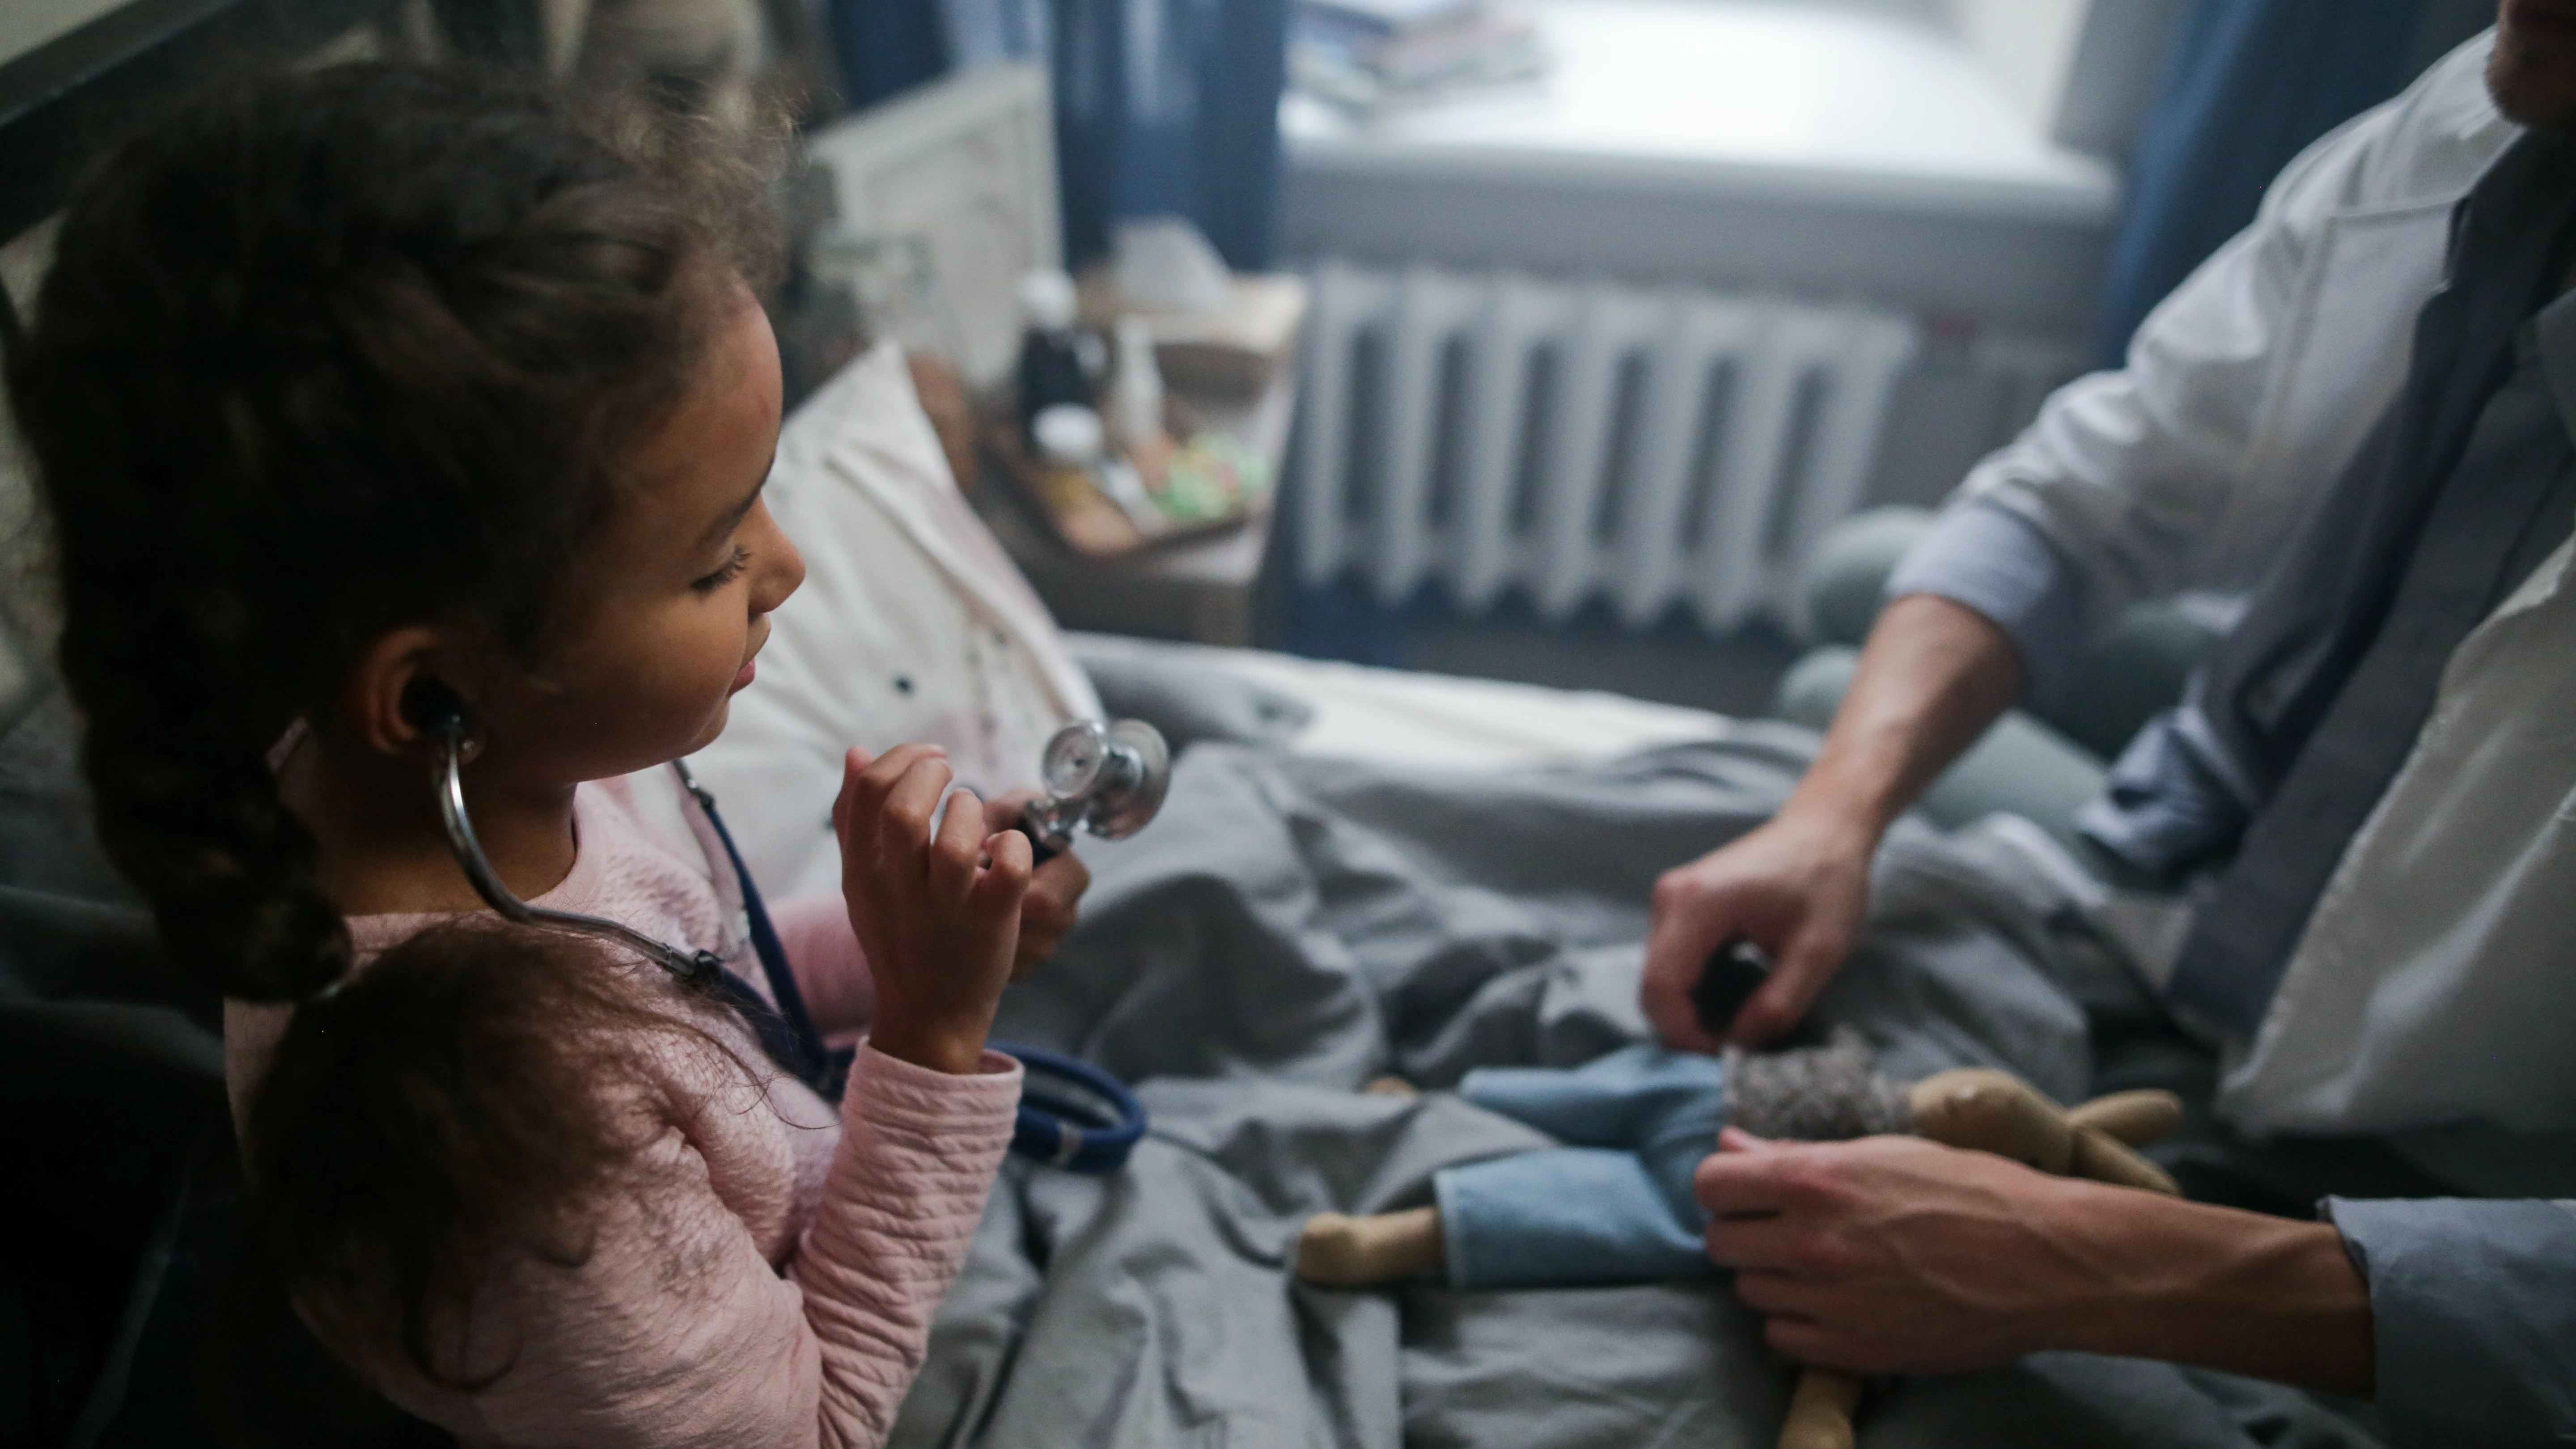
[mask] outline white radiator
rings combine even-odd
[[[1787,619],[1796,570],[1822,532],[1864,501],[1894,388],[1919,350],[1911,317],[1861,305],[1823,305],[1711,292],[1545,281],[1510,272],[1472,275],[1419,267],[1395,273],[1328,261],[1314,271],[1293,492],[1300,576],[1315,585],[1356,570],[1392,605],[1437,579],[1462,609],[1480,611],[1517,585],[1553,620],[1599,595],[1640,626],[1682,602],[1708,627],[1731,628],[1756,615]]]

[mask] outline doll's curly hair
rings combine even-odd
[[[672,114],[606,109],[505,77],[369,62],[238,83],[184,103],[109,152],[76,191],[7,382],[49,525],[63,610],[61,668],[84,721],[83,762],[105,850],[148,899],[173,961],[222,995],[254,1002],[307,1002],[351,972],[352,940],[317,878],[315,837],[281,801],[268,753],[384,630],[412,623],[463,624],[536,659],[560,607],[556,586],[619,503],[618,461],[685,392],[746,281],[764,281],[774,257],[759,147]],[[552,1071],[443,1070],[482,1048],[569,1063],[607,1028],[674,1019],[634,993],[557,989],[546,1002],[572,1015],[551,1035],[512,1021],[536,990],[438,991],[439,982],[510,980],[493,937],[400,953],[299,1017],[279,1053],[288,1083],[368,1080],[460,1131],[410,1140],[331,1119],[326,1103],[261,1101],[260,1115],[283,1132],[331,1130],[342,1161],[283,1140],[253,1144],[269,1214],[336,1245],[371,1233],[406,1260],[401,1305],[414,1358],[430,1369],[420,1331],[482,1248],[507,1239],[561,1247],[560,1205],[600,1171],[602,1121],[578,1091],[504,1103],[492,1095]],[[446,1182],[437,1220],[325,1182],[330,1177]],[[368,1051],[353,1032],[438,1034],[440,1049]],[[378,992],[436,1005],[411,1017],[367,1007]],[[529,941],[530,967],[589,959]],[[347,1028],[333,1044],[309,1041],[321,1017]],[[508,1130],[469,1150],[476,1121]]]

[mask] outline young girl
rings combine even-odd
[[[226,1056],[251,1184],[251,1233],[322,1340],[388,1398],[472,1443],[873,1444],[885,1438],[1010,1135],[1019,1069],[982,1042],[1017,952],[1032,857],[999,810],[960,794],[932,828],[949,773],[933,747],[853,754],[837,805],[846,898],[780,905],[777,929],[822,1031],[867,1031],[838,1109],[770,1063],[744,1016],[631,952],[584,937],[499,925],[451,856],[430,791],[442,713],[465,719],[469,811],[498,876],[537,904],[608,915],[763,986],[720,844],[658,832],[623,779],[714,739],[802,565],[760,503],[780,416],[777,352],[747,283],[761,268],[756,174],[664,129],[593,127],[543,95],[415,68],[326,69],[195,104],[114,153],[71,207],[10,388],[56,530],[65,612],[62,664],[86,721],[85,762],[106,847],[151,901],[172,956],[227,995]]]

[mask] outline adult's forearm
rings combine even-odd
[[[1876,837],[2016,700],[2023,690],[2023,670],[2016,647],[2003,629],[1972,609],[1935,594],[1903,596],[1888,606],[1869,635],[1858,668],[1817,759],[1783,812],[1830,817]]]
[[[2070,1184],[2059,1205],[2060,1239],[2099,1286],[2066,1305],[2055,1335],[2063,1347],[2178,1362],[2363,1398],[2374,1391],[2375,1354],[2369,1290],[2335,1228],[2087,1184]]]

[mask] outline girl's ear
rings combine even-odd
[[[470,722],[472,706],[434,667],[444,652],[440,634],[428,626],[409,626],[386,633],[361,653],[351,670],[342,699],[355,733],[367,746],[383,754],[408,757],[425,754],[433,744],[432,720],[439,706],[451,702],[465,709]]]

